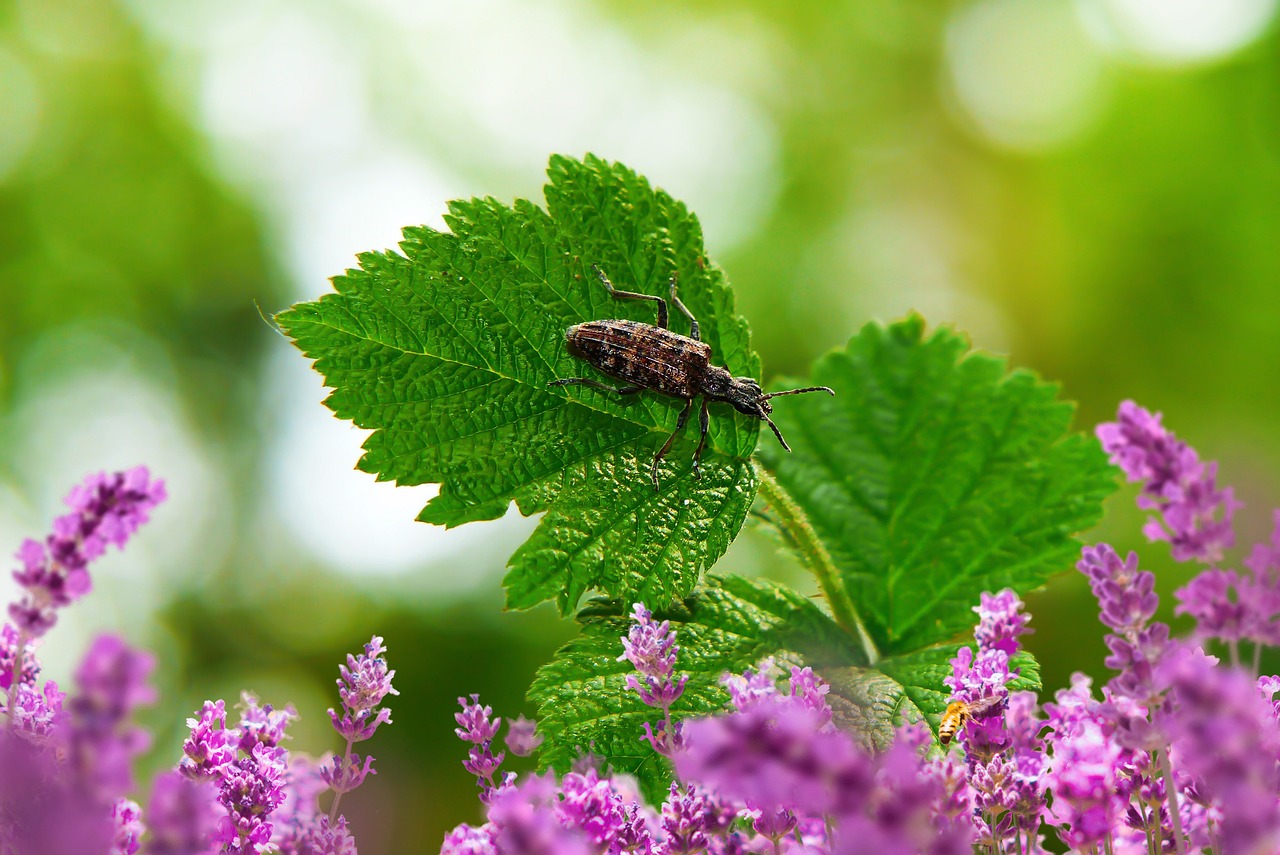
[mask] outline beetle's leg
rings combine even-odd
[[[658,466],[660,462],[668,452],[675,439],[686,423],[694,403],[694,399],[690,398],[678,418],[677,424],[675,429],[655,456],[651,468],[651,477],[654,485],[655,491],[659,491]]]
[[[635,299],[656,302],[658,307],[657,316],[657,325],[664,329],[668,329],[668,313],[666,301],[661,297],[616,289],[606,275],[598,266],[593,264],[592,268],[613,298],[618,299]]]
[[[677,283],[678,272],[672,274],[670,281],[670,298],[681,312],[689,319],[691,327],[690,332],[690,338],[700,341],[700,331],[699,324],[695,317],[677,296]]]
[[[700,418],[700,438],[693,457],[693,472],[696,478],[700,478],[700,458],[706,444],[709,426],[708,400],[704,395],[701,401]]]
[[[633,385],[621,387],[615,387],[593,379],[583,378],[564,378],[547,383],[548,387],[557,386],[580,385],[587,386],[605,391],[614,392],[620,395],[629,395],[642,391],[645,387],[637,385]]]

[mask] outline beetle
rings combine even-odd
[[[706,444],[709,425],[708,401],[727,401],[740,412],[767,422],[786,452],[791,450],[769,415],[772,411],[770,398],[819,391],[835,394],[828,386],[814,386],[765,394],[754,378],[733,376],[728,370],[711,364],[712,348],[700,338],[699,322],[677,296],[678,273],[671,274],[669,299],[690,322],[689,337],[670,330],[667,301],[658,296],[618,290],[600,268],[593,264],[592,269],[613,299],[650,301],[657,304],[657,326],[624,319],[590,321],[569,327],[565,333],[568,352],[606,374],[627,382],[625,386],[614,386],[589,378],[575,377],[552,380],[547,386],[582,385],[626,396],[649,390],[687,401],[677,420],[676,428],[655,455],[650,471],[655,490],[659,490],[658,467],[690,416],[695,400],[701,396],[699,441],[693,456],[693,475],[700,478],[700,458]]]

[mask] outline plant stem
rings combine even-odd
[[[1230,660],[1232,667],[1238,669],[1241,663],[1238,639],[1231,639],[1229,642],[1229,650]]]
[[[1173,831],[1174,850],[1176,855],[1183,855],[1181,821],[1174,777],[1168,750],[1158,752],[1162,777],[1164,781]]]
[[[856,611],[845,589],[838,569],[801,508],[772,475],[757,462],[754,466],[759,483],[759,494],[770,506],[776,517],[777,526],[790,538],[806,567],[812,572],[829,604],[836,622],[847,632],[858,637],[866,656],[868,666],[878,661],[879,653],[865,626]]]
[[[1253,646],[1253,654],[1252,677],[1257,678],[1260,674],[1260,662],[1263,645],[1256,641]]]
[[[335,791],[329,812],[329,821],[331,825],[335,822],[338,814],[338,807],[343,791]],[[337,778],[344,774],[349,765],[353,744],[352,740],[348,738],[341,767],[343,771],[334,776]]]

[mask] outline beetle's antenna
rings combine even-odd
[[[823,386],[812,386],[798,389],[774,392],[763,395],[763,399],[766,400],[775,397],[793,395],[817,391],[824,391],[833,396],[836,394],[831,388]]]
[[[774,423],[767,415],[761,416],[769,425],[777,437],[785,451],[790,452],[791,450],[777,426]]]

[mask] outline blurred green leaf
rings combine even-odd
[[[839,571],[844,591],[882,656],[912,654],[971,629],[979,593],[1010,587],[1021,593],[1039,585],[1052,573],[1067,568],[1081,546],[1076,534],[1099,521],[1103,500],[1118,484],[1095,438],[1068,431],[1073,406],[1056,398],[1058,388],[1021,369],[1007,373],[1003,359],[969,351],[966,339],[943,328],[926,337],[922,318],[916,316],[887,327],[869,323],[845,348],[817,361],[811,382],[834,387],[837,396],[801,396],[775,416],[795,451],[789,455],[766,443],[760,451],[766,464],[806,514]]]
[[[707,261],[698,220],[680,203],[621,165],[588,159],[552,158],[546,211],[523,199],[508,207],[491,198],[450,203],[447,233],[424,227],[405,228],[400,250],[360,254],[360,268],[333,279],[336,292],[280,313],[276,318],[334,390],[325,403],[338,415],[372,431],[358,467],[399,484],[440,483],[440,493],[423,509],[420,520],[449,526],[501,516],[513,499],[522,513],[548,512],[531,539],[512,556],[506,581],[508,606],[522,609],[551,598],[567,614],[588,590],[659,605],[688,594],[740,529],[756,489],[748,458],[755,447],[759,422],[716,404],[700,481],[693,478],[689,461],[697,430],[684,431],[661,470],[661,490],[654,492],[647,471],[655,451],[674,429],[682,401],[647,392],[628,399],[585,387],[547,388],[550,380],[596,373],[565,350],[565,329],[587,320],[616,317],[655,322],[651,304],[613,300],[589,270],[598,263],[621,289],[662,295],[673,272],[679,272],[682,299],[700,320],[715,361],[739,375],[759,375],[759,364],[722,272]]]
[[[673,720],[720,710],[729,697],[719,681],[725,672],[740,672],[770,654],[791,663],[849,663],[859,654],[846,635],[810,600],[782,585],[734,576],[712,575],[692,597],[655,612],[655,618],[670,620],[678,635],[677,673],[690,675],[684,693],[672,708]],[[645,722],[654,727],[661,719],[626,687],[626,677],[635,671],[629,661],[617,661],[623,650],[621,640],[631,625],[622,602],[614,601],[588,606],[579,616],[584,623],[582,635],[560,649],[552,661],[540,669],[528,693],[539,709],[539,731],[546,737],[539,763],[565,772],[576,758],[589,750],[606,757],[614,769],[637,776],[649,798],[660,804],[671,773],[665,762],[643,739]]]

